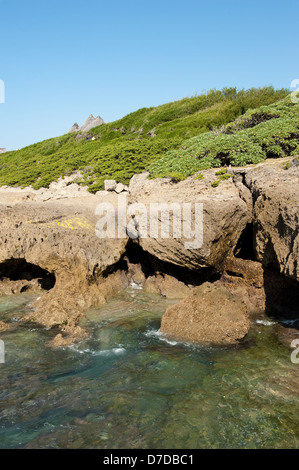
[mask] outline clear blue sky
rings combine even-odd
[[[0,77],[6,85],[6,102],[0,105],[0,147],[15,149],[38,141],[65,133],[76,120],[81,125],[89,114],[100,115],[108,123],[142,107],[153,106],[195,94],[207,89],[234,86],[242,88],[272,84],[276,87],[290,87],[291,80],[299,78],[298,25],[299,1],[255,0],[246,1],[226,0],[203,1],[199,0],[84,0],[50,0],[0,0]]]

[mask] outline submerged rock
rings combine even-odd
[[[79,326],[74,327],[76,328],[67,329],[64,331],[64,335],[60,333],[55,336],[53,340],[48,343],[47,346],[55,348],[60,347],[66,347],[83,340],[87,338],[87,332]]]
[[[12,327],[11,326],[1,321],[0,322],[0,332],[3,332],[8,330]]]
[[[250,323],[246,312],[246,308],[243,302],[235,297],[224,287],[217,287],[211,283],[206,283],[201,286],[194,289],[191,295],[183,300],[179,303],[168,308],[162,318],[161,329],[162,333],[172,338],[188,342],[207,344],[217,344],[222,345],[234,343],[245,337],[249,330]]]
[[[292,348],[292,343],[297,339],[296,344],[298,348],[299,344],[299,329],[287,327],[280,324],[279,324],[275,326],[275,333],[279,341],[285,346],[289,348]],[[297,326],[298,328],[299,326],[299,320]]]

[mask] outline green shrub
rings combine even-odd
[[[224,180],[222,181],[230,179],[232,176],[231,174],[222,174],[220,175],[219,176],[219,180]]]
[[[232,165],[233,166],[242,166],[259,163],[267,158],[275,158],[296,155],[299,150],[299,105],[291,102],[290,97],[288,97],[277,103],[262,107],[258,110],[250,111],[233,123],[216,132],[204,133],[188,140],[178,149],[170,151],[160,159],[149,165],[150,174],[154,177],[158,169],[165,174],[172,170],[180,171],[187,177],[202,169]],[[220,177],[228,171],[224,167],[215,174]],[[256,126],[251,119],[251,126],[241,125],[248,122],[253,115]],[[263,115],[264,119],[258,119],[259,115]]]
[[[171,181],[172,181],[176,183],[184,180],[187,178],[184,175],[178,172],[173,172],[168,175],[171,179]]]
[[[196,180],[203,180],[204,178],[203,174],[201,173],[200,173],[193,178]]]
[[[215,174],[218,176],[222,175],[226,175],[227,173],[227,168],[222,168],[222,169],[216,172]]]

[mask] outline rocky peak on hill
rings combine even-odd
[[[96,117],[96,118],[91,114],[84,123],[80,126],[76,123],[74,124],[68,132],[69,133],[81,131],[82,132],[87,132],[93,128],[103,124],[104,122],[104,120],[99,116]]]
[[[76,123],[69,129],[68,133],[71,133],[79,131],[79,129],[80,129],[78,124]]]
[[[7,150],[4,148],[0,148],[0,154],[3,153],[5,153]]]

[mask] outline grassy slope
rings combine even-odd
[[[144,108],[132,113],[118,121],[100,126],[92,130],[87,136],[80,134],[70,134],[44,141],[27,147],[15,152],[8,152],[0,157],[0,185],[18,185],[25,186],[31,184],[37,189],[48,185],[59,177],[79,169],[84,173],[82,183],[89,185],[91,191],[96,191],[102,188],[104,179],[112,178],[125,183],[129,181],[132,175],[142,171],[150,166],[154,175],[173,171],[172,164],[168,165],[169,159],[176,158],[172,152],[177,151],[179,156],[183,156],[182,145],[189,147],[191,158],[195,161],[192,146],[193,142],[191,138],[200,138],[200,134],[207,136],[214,134],[208,131],[226,125],[245,113],[247,110],[277,102],[286,96],[286,90],[275,91],[271,86],[264,88],[238,91],[232,88],[219,91],[213,90],[204,95],[185,99],[153,108]],[[159,161],[165,162],[159,167],[152,166]],[[184,170],[180,172],[186,177],[188,172]]]
[[[279,102],[253,110],[249,111],[235,121],[216,131],[204,133],[188,140],[178,149],[169,151],[160,159],[149,166],[149,170],[152,178],[167,176],[171,176],[176,180],[181,180],[201,170],[215,167],[228,166],[242,166],[253,163],[258,163],[268,158],[275,158],[299,154],[299,105],[292,102],[289,96]]]

